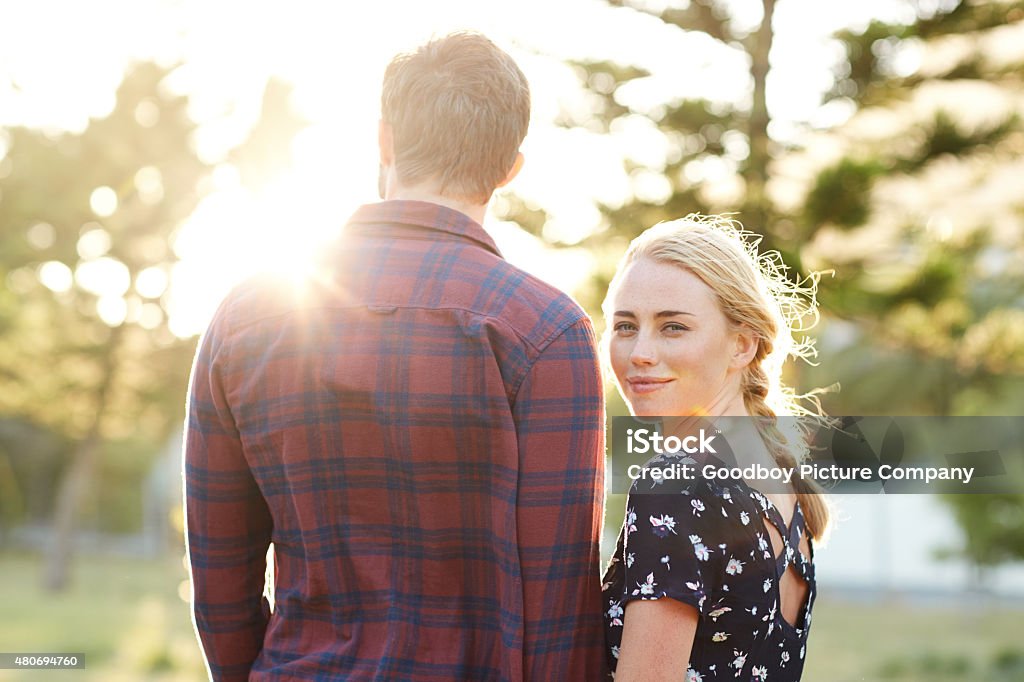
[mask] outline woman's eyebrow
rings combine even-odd
[[[664,311],[660,311],[654,315],[657,318],[679,316],[687,315],[696,317],[696,314],[684,311],[666,310]],[[632,312],[626,310],[614,311],[614,316],[631,318],[635,319],[636,315]]]

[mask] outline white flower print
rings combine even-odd
[[[649,520],[654,534],[661,538],[667,537],[670,532],[676,534],[675,528],[676,522],[673,517],[667,515],[663,515],[659,517],[650,516]]]
[[[613,601],[610,602],[610,607],[607,612],[608,617],[610,618],[613,625],[622,625],[621,616],[623,615],[624,611],[620,601]]]
[[[696,605],[702,619],[707,619],[706,640],[713,643],[685,669],[684,682],[725,682],[779,682],[793,678],[804,665],[806,648],[801,646],[811,608],[804,608],[800,615],[805,625],[803,631],[787,628],[781,620],[776,565],[791,560],[813,590],[813,564],[796,543],[797,531],[806,538],[799,516],[791,525],[793,533],[773,531],[778,521],[777,508],[763,493],[755,495],[743,484],[726,491],[723,485],[708,496],[685,490],[682,498],[672,496],[675,506],[629,506],[623,528],[618,563],[606,572],[606,580],[612,583],[604,594],[604,622],[610,637],[605,651],[612,663],[621,660],[621,641],[627,600],[651,600],[666,596],[669,584],[677,585],[684,599]],[[694,551],[694,560],[672,545],[686,537]],[[645,518],[650,525],[640,528]],[[700,579],[704,573],[713,577]]]
[[[735,676],[739,676],[745,664],[747,654],[739,652],[738,650],[734,650],[734,654],[735,660],[729,665],[737,670]]]
[[[638,582],[638,589],[632,591],[632,595],[652,595],[654,592],[654,588],[657,584],[654,580],[654,576],[653,572],[647,576],[646,581],[642,583]]]

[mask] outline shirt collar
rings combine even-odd
[[[423,201],[405,200],[389,200],[376,203],[364,205],[357,209],[348,222],[349,227],[365,233],[367,227],[374,225],[395,225],[412,226],[445,233],[475,242],[499,257],[503,257],[492,237],[486,232],[482,226],[463,213],[447,207]]]

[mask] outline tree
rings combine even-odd
[[[0,189],[0,223],[7,225],[0,263],[7,285],[2,291],[0,350],[0,411],[43,424],[75,443],[56,497],[54,536],[43,581],[49,589],[61,589],[66,583],[76,516],[92,486],[100,450],[105,440],[144,431],[159,439],[181,415],[181,400],[193,343],[174,338],[167,326],[166,291],[175,257],[167,238],[192,211],[198,199],[196,184],[206,167],[196,157],[189,140],[194,126],[186,114],[187,100],[160,87],[167,72],[152,64],[138,64],[127,74],[117,93],[117,104],[108,117],[92,121],[83,133],[48,134],[23,127],[6,130],[7,147]]]
[[[60,590],[67,582],[75,522],[85,498],[96,493],[95,476],[102,447],[112,440],[130,438],[151,442],[157,451],[183,417],[184,395],[196,339],[178,339],[170,330],[167,311],[174,255],[174,233],[197,206],[208,167],[197,158],[191,141],[195,125],[187,115],[188,98],[170,93],[164,84],[169,71],[145,62],[130,69],[118,90],[116,105],[107,117],[92,121],[83,133],[48,134],[23,127],[6,130],[6,154],[0,161],[0,223],[9,228],[0,239],[0,394],[0,412],[45,427],[74,444],[59,486],[53,517],[54,536],[43,581],[49,589]],[[254,185],[286,159],[280,155],[303,124],[288,109],[289,88],[271,79],[264,94],[262,114],[248,139],[232,152],[231,160]]]
[[[584,243],[604,264],[580,299],[594,311],[627,240],[652,224],[694,212],[737,212],[746,227],[764,235],[763,246],[780,250],[795,279],[815,270],[827,272],[818,291],[824,320],[816,330],[822,362],[788,377],[800,392],[838,382],[843,390],[821,397],[831,414],[1014,414],[1024,402],[1024,203],[1019,191],[1024,141],[1019,93],[1024,80],[1024,60],[1018,47],[1024,27],[1024,2],[944,0],[937,3],[892,0],[907,19],[901,23],[872,22],[834,36],[842,53],[823,103],[850,111],[848,120],[826,129],[806,128],[797,140],[783,145],[770,137],[770,114],[764,106],[776,3],[762,0],[760,20],[741,24],[725,2],[713,0],[653,4],[635,0],[611,0],[609,7],[651,15],[681,39],[698,34],[717,46],[742,51],[750,67],[749,103],[736,105],[693,96],[640,106],[629,92],[651,74],[636,65],[597,61],[577,65],[593,103],[592,115],[566,116],[565,124],[611,135],[628,123],[656,128],[666,149],[665,163],[643,165],[629,159],[626,167],[638,190],[623,206],[602,205],[603,226]],[[964,551],[978,563],[1018,556],[1015,542],[998,547],[978,539],[1024,534],[1020,514],[986,515],[993,501],[977,494],[957,498],[954,509],[971,537]],[[541,237],[547,215],[513,200],[506,216]],[[711,177],[699,171],[708,164],[727,170],[722,177]],[[1024,500],[1012,495],[997,504],[1023,507]],[[642,182],[665,191],[643,192]]]
[[[848,98],[858,112],[830,136],[841,138],[839,157],[817,172],[803,206],[803,225],[808,234],[807,262],[834,266],[838,275],[825,283],[822,299],[829,301],[832,315],[848,322],[844,367],[875,366],[867,382],[849,377],[844,403],[855,407],[877,405],[878,395],[886,396],[886,409],[931,414],[1019,414],[1024,398],[1024,234],[1024,205],[1019,196],[1020,158],[1024,148],[1023,108],[1017,97],[1024,79],[1024,56],[1006,48],[1024,33],[1024,2],[946,2],[909,24],[872,23],[864,31],[847,31],[838,36],[846,50],[830,98]],[[955,553],[971,561],[981,582],[989,569],[1003,562],[1024,559],[1024,491],[987,495],[943,495],[963,531],[963,544]]]
[[[811,177],[798,213],[805,260],[811,267],[834,269],[834,277],[823,280],[821,298],[845,335],[842,365],[850,371],[876,363],[886,369],[848,383],[841,402],[848,409],[870,411],[884,394],[887,409],[930,414],[1014,412],[999,404],[1019,392],[1024,372],[1024,272],[1014,265],[1024,254],[1022,203],[1016,188],[1024,137],[1021,120],[1024,109],[1016,101],[1024,70],[1021,55],[1008,59],[997,45],[1024,30],[1024,2],[947,2],[931,13],[920,12],[913,23],[891,25],[876,21],[862,30],[839,33],[846,57],[836,67],[835,85],[827,97],[844,101],[856,112],[845,124],[807,140],[805,148],[830,147],[838,151],[823,165],[793,171],[807,161],[800,152],[779,163],[792,173]]]
[[[612,11],[632,12],[653,17],[673,31],[678,42],[693,41],[698,36],[724,53],[739,51],[748,63],[750,101],[735,103],[698,95],[686,97],[669,94],[658,104],[638,103],[628,95],[631,88],[652,77],[644,67],[607,61],[576,62],[576,66],[593,107],[586,115],[564,114],[562,125],[610,135],[633,123],[655,129],[664,149],[664,162],[651,165],[627,159],[625,166],[634,186],[633,196],[622,205],[600,204],[603,220],[597,232],[582,242],[605,265],[594,276],[590,290],[580,294],[585,305],[593,311],[607,285],[611,267],[630,239],[655,223],[693,213],[732,212],[748,228],[765,236],[765,246],[781,250],[795,277],[800,269],[800,254],[767,189],[772,161],[784,147],[771,139],[768,131],[771,121],[766,98],[776,0],[760,0],[756,6],[761,16],[738,20],[725,0],[693,0],[656,9],[641,0],[610,0],[604,4]],[[531,208],[521,200],[511,196],[504,216],[540,237],[548,218],[542,208]]]

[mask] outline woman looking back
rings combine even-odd
[[[828,509],[818,487],[796,478],[791,486],[762,491],[745,481],[655,481],[639,478],[630,489],[625,520],[603,582],[609,663],[617,681],[686,679],[690,682],[717,680],[800,680],[816,590],[813,561],[814,541],[822,537],[828,525]],[[807,414],[781,382],[782,362],[789,356],[810,353],[809,345],[793,343],[793,325],[815,310],[813,286],[802,290],[786,280],[776,254],[757,255],[756,241],[723,218],[690,217],[651,228],[634,240],[619,266],[603,306],[607,325],[604,347],[619,390],[635,416],[662,417],[663,436],[694,434],[699,425],[720,420],[730,451],[700,456],[711,464],[791,466],[803,455],[800,439],[784,435],[774,417]]]

